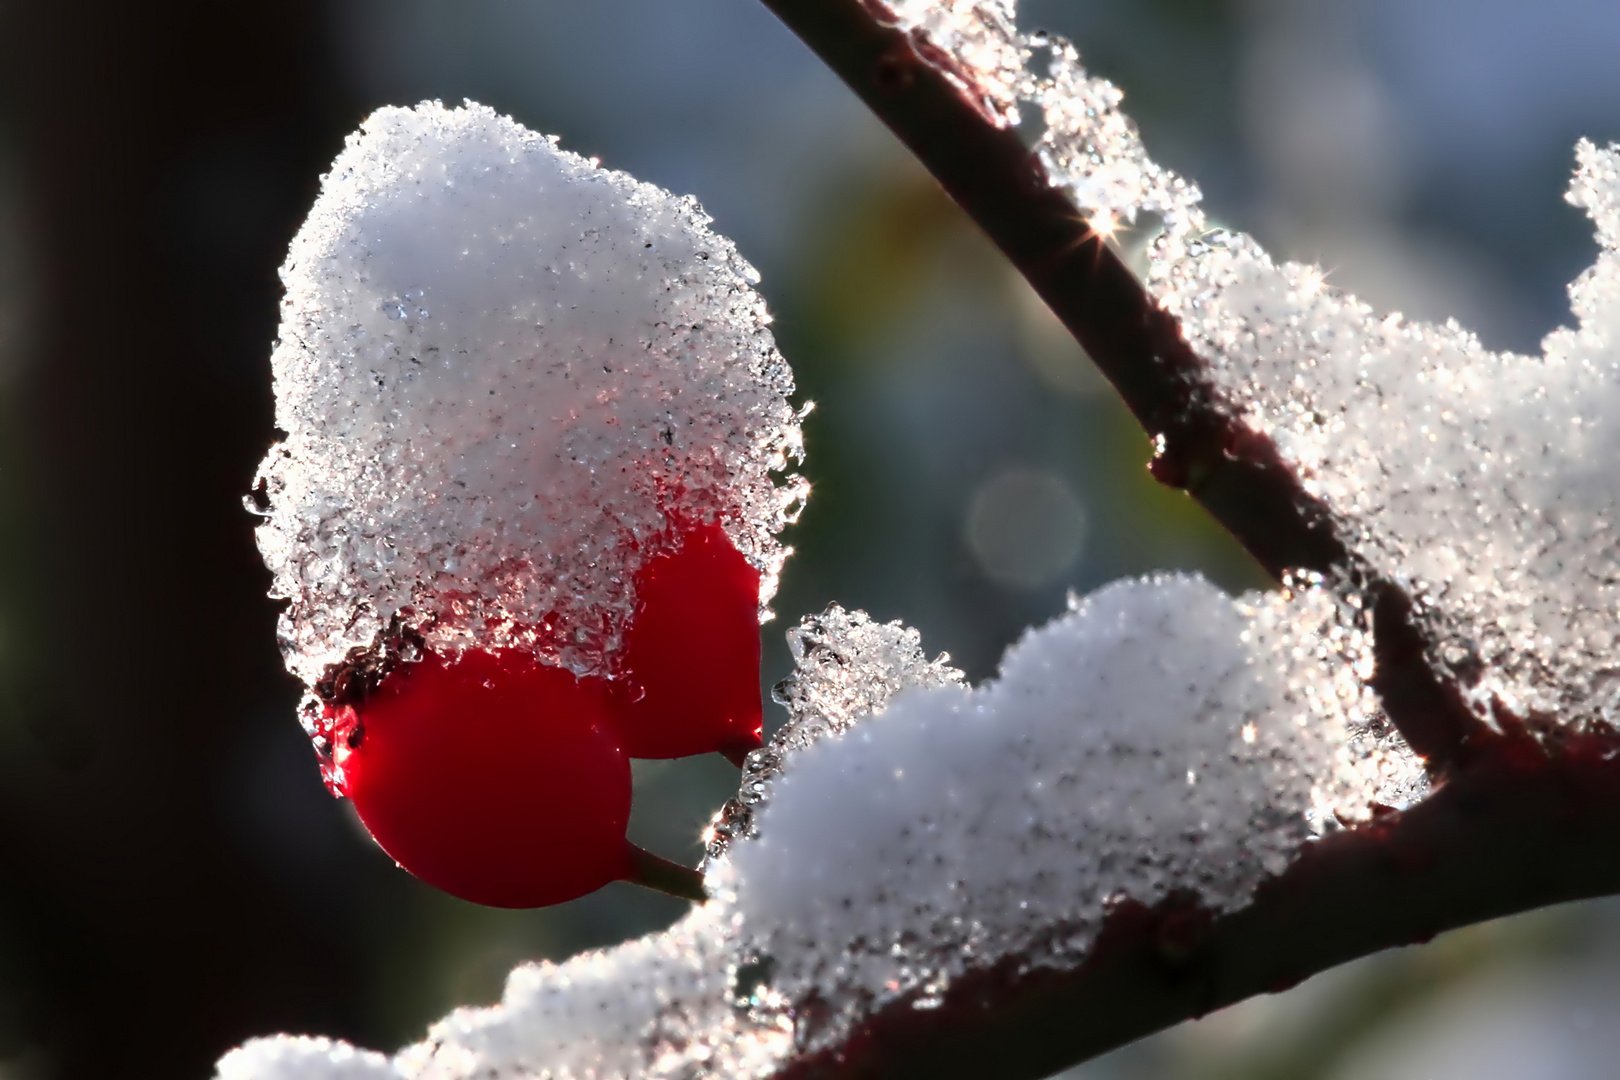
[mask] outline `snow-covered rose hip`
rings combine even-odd
[[[350,794],[375,837],[408,869],[469,899],[587,892],[623,858],[624,757],[723,752],[735,758],[759,742],[758,624],[786,552],[775,537],[805,496],[804,482],[787,474],[801,447],[790,372],[775,349],[752,271],[694,202],[597,166],[483,107],[428,104],[374,113],[337,158],[281,272],[287,291],[273,360],[277,424],[286,434],[264,460],[251,505],[266,517],[257,535],[278,596],[288,599],[279,634],[289,668],[309,687],[302,713],[335,790]],[[484,884],[509,880],[477,860],[546,863],[559,890]],[[581,843],[541,839],[546,820]],[[467,844],[471,830],[507,842]]]

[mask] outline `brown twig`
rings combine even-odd
[[[698,871],[663,858],[627,842],[630,867],[623,880],[681,899],[702,903],[708,899],[702,874]]]

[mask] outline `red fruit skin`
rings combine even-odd
[[[391,673],[374,693],[335,726],[334,759],[340,784],[374,838],[405,870],[448,893],[479,904],[508,908],[545,907],[584,895],[630,872],[625,831],[632,801],[629,763],[608,718],[606,684],[516,654],[469,651],[453,664],[432,653]]]
[[[638,606],[627,630],[620,668],[623,677],[615,683],[611,701],[613,720],[627,755],[638,758],[673,758],[718,751],[736,760],[762,743],[762,707],[759,690],[760,645],[758,612],[760,574],[731,543],[718,523],[687,528],[679,550],[648,560],[634,578]]]

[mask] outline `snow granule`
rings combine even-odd
[[[719,520],[733,543],[763,574],[761,603],[771,596],[784,551],[774,538],[804,496],[803,482],[779,476],[801,454],[797,415],[787,405],[792,375],[775,349],[753,271],[693,201],[601,168],[482,106],[426,104],[374,112],[337,157],[281,271],[287,291],[273,360],[277,425],[286,433],[262,465],[253,501],[265,516],[258,543],[274,576],[272,595],[290,600],[279,629],[289,668],[312,687],[334,666],[403,626],[450,656],[468,646],[521,648],[580,673],[613,674],[614,653],[635,603],[631,583],[638,565],[675,544],[679,525]]]

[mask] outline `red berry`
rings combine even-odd
[[[635,575],[637,608],[627,630],[620,666],[623,678],[616,683],[611,701],[614,722],[629,757],[670,758],[717,751],[735,759],[761,745],[762,709],[759,688],[759,573],[732,544],[718,524],[687,528],[679,550],[650,559]]]
[[[628,759],[608,721],[606,684],[517,654],[469,651],[453,664],[434,654],[395,669],[357,709],[347,710],[334,729],[334,759],[340,784],[374,838],[407,871],[442,890],[476,903],[509,908],[545,906],[585,895],[629,872],[626,828],[632,791]]]

